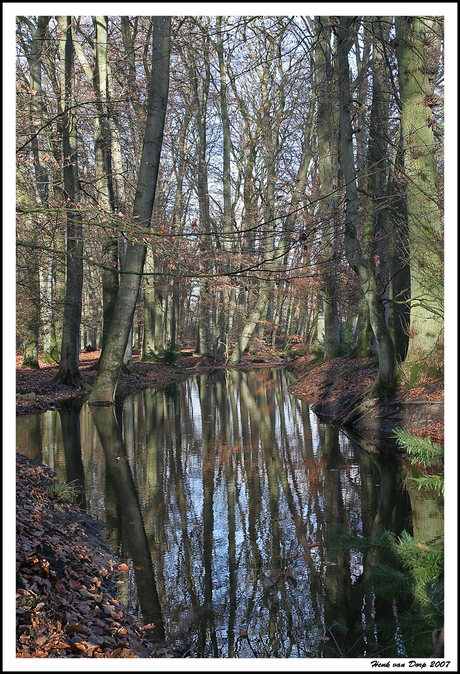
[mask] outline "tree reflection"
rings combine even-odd
[[[80,414],[82,402],[78,401],[66,401],[62,403],[59,409],[59,413],[64,449],[66,479],[67,483],[76,482],[81,488],[81,493],[79,505],[82,509],[86,509],[85,482],[85,476],[81,451]]]
[[[397,535],[411,524],[411,503],[399,464],[370,446],[360,446],[333,427],[320,424],[305,402],[286,394],[286,372],[261,370],[250,373],[233,370],[213,372],[158,391],[146,390],[127,399],[114,410],[93,407],[90,415],[85,407],[81,413],[83,438],[64,410],[60,414],[67,474],[91,481],[91,503],[104,504],[97,516],[106,518],[108,544],[132,569],[119,597],[147,623],[154,623],[154,640],[166,639],[177,648],[189,643],[192,657],[300,657],[304,658],[364,656],[389,639],[394,641],[401,628],[397,606],[377,598],[372,586],[372,572],[382,563],[378,551],[341,549],[332,533],[337,525],[354,536],[373,537],[382,525]],[[390,629],[386,635],[374,627],[377,620],[385,620]],[[93,421],[101,444],[94,439]],[[56,424],[47,425],[47,435]]]
[[[132,560],[138,596],[145,622],[154,624],[149,636],[156,641],[163,641],[165,636],[160,604],[158,596],[147,538],[145,531],[137,493],[131,473],[126,450],[113,407],[92,407],[92,415],[105,454],[107,481],[111,483],[113,492],[116,496],[121,525],[122,535],[126,538]]]

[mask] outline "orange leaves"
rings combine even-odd
[[[108,570],[110,557],[100,548],[98,540],[84,535],[82,520],[85,516],[76,508],[60,502],[46,487],[46,482],[52,483],[56,480],[45,467],[34,466],[24,457],[17,456],[17,527],[16,566],[19,587],[16,596],[16,618],[17,628],[16,657],[21,658],[70,658],[74,657],[105,658],[166,657],[167,649],[157,652],[143,640],[141,626],[112,595],[114,574],[129,569],[125,563]],[[92,561],[95,554],[107,557],[106,567]]]

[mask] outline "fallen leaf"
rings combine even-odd
[[[72,632],[82,633],[86,631],[82,624],[80,623],[72,623],[74,624],[69,624],[67,627],[67,631]]]

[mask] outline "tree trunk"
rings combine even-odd
[[[363,255],[357,235],[358,209],[358,197],[353,149],[352,128],[350,111],[351,99],[350,95],[348,54],[349,48],[349,33],[350,17],[340,17],[340,25],[338,45],[339,75],[340,126],[343,161],[343,171],[346,189],[345,250],[348,262],[359,278],[363,292],[369,307],[370,322],[374,334],[379,360],[379,379],[385,386],[394,380],[397,369],[393,343],[385,321],[385,313],[382,299],[378,292],[377,286],[373,272]]]
[[[291,199],[289,214],[285,217],[279,243],[275,247],[275,237],[266,237],[271,239],[271,251],[266,253],[265,261],[272,272],[270,278],[260,289],[258,297],[229,359],[229,364],[233,365],[238,363],[241,357],[248,347],[250,340],[259,321],[267,309],[268,299],[275,284],[276,274],[283,262],[284,255],[287,251],[291,240],[291,236],[295,219],[295,212],[304,191],[310,157],[309,145],[307,141],[309,129],[305,129],[305,133],[303,154],[296,184]]]
[[[30,69],[30,88],[32,92],[30,107],[31,132],[35,131],[31,139],[37,193],[41,203],[44,208],[48,207],[49,199],[49,178],[43,159],[44,152],[40,151],[38,135],[42,125],[43,96],[42,91],[42,56],[44,36],[49,17],[38,16],[37,21],[37,27],[34,35],[28,60]],[[30,249],[28,253],[26,286],[28,290],[29,297],[23,344],[24,354],[22,367],[38,369],[39,332],[41,303],[40,298],[40,279],[42,271],[39,261],[39,255],[37,250]],[[33,222],[29,215],[24,217],[31,229],[29,236],[33,241],[37,241],[37,232],[33,230]],[[22,188],[22,181],[18,180],[17,188],[19,201],[28,200],[27,194]],[[43,214],[36,214],[39,221],[43,219]],[[41,239],[41,226],[38,230]]]
[[[170,24],[170,18],[156,16],[151,18],[153,23],[153,46],[151,75],[147,108],[147,116],[137,188],[133,211],[133,222],[140,228],[149,228],[157,182],[169,86]],[[116,320],[112,321],[107,338],[106,346],[100,360],[98,372],[89,400],[90,404],[110,404],[114,402],[116,389],[134,314],[146,252],[146,246],[135,242],[129,244],[126,255],[114,312]]]
[[[381,288],[388,288],[388,243],[386,202],[387,194],[386,176],[387,170],[387,154],[389,138],[389,109],[390,97],[388,91],[388,72],[384,57],[384,49],[389,40],[391,17],[371,17],[371,31],[373,38],[372,97],[369,125],[369,137],[367,151],[365,178],[362,178],[362,189],[366,190],[367,198],[366,204],[367,214],[364,229],[363,251],[369,264],[373,264],[374,256],[379,253],[379,266],[375,268],[375,276]],[[373,354],[373,339],[368,310],[364,305],[366,301],[361,292],[358,319],[356,354],[359,358]],[[362,95],[359,110],[364,107],[365,99]]]
[[[411,286],[410,338],[406,364],[407,369],[415,368],[436,374],[443,370],[443,294],[444,290],[443,269],[443,239],[441,229],[439,198],[437,192],[437,169],[436,146],[431,108],[436,104],[435,87],[438,69],[441,35],[437,34],[442,31],[439,19],[427,17],[402,17],[396,17],[397,53],[401,106],[401,120],[404,148],[404,171],[407,187],[407,202],[410,254]]]
[[[209,58],[209,35],[204,30],[203,41],[204,67],[205,73],[202,79],[200,93],[198,83],[198,66],[192,53],[187,54],[189,61],[186,65],[192,88],[193,103],[195,114],[195,121],[198,139],[197,144],[198,165],[197,180],[197,187],[199,207],[199,232],[202,236],[200,250],[200,272],[205,273],[210,264],[209,255],[209,248],[206,241],[210,226],[208,178],[208,171],[206,158],[207,146],[207,112],[209,88],[211,76]],[[212,334],[213,330],[212,321],[210,286],[209,280],[201,275],[199,283],[200,293],[198,323],[198,335],[196,351],[206,355],[212,351]]]
[[[142,351],[144,360],[148,360],[153,357],[155,350],[155,336],[154,332],[155,328],[155,289],[154,282],[155,278],[153,274],[154,270],[154,257],[152,247],[148,245],[144,269],[147,274],[144,278],[144,330]]]
[[[222,30],[222,20],[220,16],[216,18],[217,40],[217,47],[220,75],[220,109],[222,122],[223,138],[222,174],[223,196],[223,237],[222,246],[225,253],[225,270],[231,271],[232,266],[229,260],[232,249],[232,214],[231,181],[230,163],[231,151],[231,132],[227,101],[227,83]],[[221,362],[226,354],[228,343],[228,333],[231,328],[231,320],[234,310],[234,303],[236,298],[233,286],[230,286],[221,292],[222,317],[220,323],[220,332],[216,352],[216,359]]]
[[[77,207],[79,192],[77,141],[77,119],[75,113],[74,51],[72,38],[71,17],[59,16],[57,20],[61,34],[60,42],[61,58],[61,89],[64,93],[63,136],[64,189],[67,202],[66,215],[67,226],[66,257],[66,273],[63,328],[60,365],[55,380],[67,384],[79,384],[81,377],[79,371],[79,342],[82,305],[83,263],[83,245],[81,215]]]
[[[404,174],[404,166],[402,140],[402,134],[398,133],[399,139],[395,145],[388,180],[388,197],[391,206],[388,215],[388,253],[389,297],[388,325],[393,341],[398,362],[402,363],[406,358],[409,340],[410,318],[410,270],[408,232],[407,206],[405,197],[406,185],[402,178]]]
[[[105,263],[102,272],[103,304],[103,349],[113,315],[118,289],[118,239],[113,234],[113,219],[115,203],[112,176],[111,133],[109,120],[108,95],[107,47],[108,33],[107,16],[97,16],[92,18],[96,28],[95,51],[95,66],[93,84],[97,102],[97,115],[95,119],[95,169],[98,206],[100,207],[100,217],[105,230],[102,247],[102,259]]]
[[[334,195],[334,149],[333,138],[336,121],[334,112],[332,84],[333,80],[330,43],[331,39],[330,29],[322,25],[328,17],[316,17],[315,86],[317,105],[317,126],[319,165],[319,173],[321,189],[321,197],[320,210],[322,222],[321,232],[322,264],[322,270],[323,286],[321,290],[321,295],[324,313],[324,359],[330,359],[336,357],[339,347],[339,324],[337,306],[336,275],[334,254],[337,248],[336,223],[335,215],[336,205]]]

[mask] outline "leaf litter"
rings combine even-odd
[[[116,588],[120,582],[119,575],[126,565],[118,564],[100,534],[102,523],[79,510],[77,506],[64,502],[49,489],[57,478],[51,470],[19,454],[16,458],[17,485],[16,531],[16,658],[76,658],[81,657],[104,658],[137,658],[174,657],[171,649],[152,644],[145,636],[145,628],[116,598]]]

